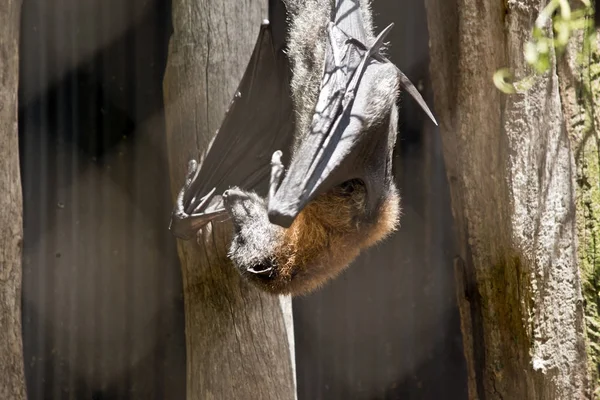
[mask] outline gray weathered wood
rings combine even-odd
[[[570,40],[564,55],[557,64],[561,95],[561,102],[565,116],[566,126],[575,157],[577,180],[576,215],[577,223],[579,265],[582,277],[582,289],[584,300],[588,361],[590,373],[590,389],[593,393],[592,399],[600,399],[600,269],[597,255],[600,248],[598,236],[600,229],[600,143],[598,139],[598,129],[600,122],[600,77],[596,72],[600,66],[600,40],[596,29],[596,41],[591,43],[589,48],[585,49],[582,32],[577,32]],[[588,51],[587,56],[582,56],[584,51]]]
[[[435,109],[440,122],[444,153],[459,244],[458,279],[463,290],[458,292],[469,377],[470,399],[579,399],[585,397],[587,383],[580,278],[577,264],[575,222],[575,177],[574,160],[565,128],[555,66],[526,93],[506,96],[494,87],[492,77],[497,69],[508,65],[520,78],[526,75],[523,48],[544,1],[536,0],[494,1],[426,0],[431,52],[430,68],[434,91]]]
[[[341,276],[311,295],[294,299],[294,322],[299,327],[296,342],[298,373],[298,394],[301,399],[340,399],[465,400],[467,391],[458,310],[456,306],[452,261],[455,250],[449,196],[441,151],[441,140],[437,129],[409,95],[404,92],[400,104],[400,120],[393,166],[395,179],[401,194],[402,213],[399,230],[380,244],[360,255]],[[428,104],[433,105],[429,75],[428,37],[425,8],[422,0],[373,0],[371,4],[375,33],[392,23],[396,24],[386,39],[389,43],[386,54],[419,88]]]
[[[18,71],[19,65],[19,36],[21,0],[7,0],[0,8],[0,221],[0,398],[18,400],[26,398],[25,388],[21,328],[21,284],[22,280],[21,255],[23,234],[22,219],[22,201],[18,149],[17,110]]]
[[[291,307],[291,303],[261,292],[241,279],[226,257],[230,237],[229,226],[221,224],[212,231],[205,231],[198,244],[193,241],[178,243],[184,284],[187,357],[187,399],[295,399],[295,388],[293,368],[293,349],[287,339],[294,333],[284,317]],[[177,0],[172,3],[174,32],[170,42],[168,62],[164,80],[164,93],[172,195],[174,199],[182,184],[189,159],[200,159],[220,124],[225,112],[246,67],[258,34],[260,23],[267,15],[266,2],[220,2]]]
[[[83,0],[31,0],[23,3],[21,22],[19,86],[19,131],[24,208],[23,281],[23,339],[28,400],[61,399],[117,399],[140,400],[185,398],[185,343],[181,275],[176,247],[164,220],[172,208],[170,192],[164,123],[162,80],[166,63],[170,18],[166,2],[159,0]],[[53,71],[60,66],[67,69],[56,83]],[[116,24],[121,32],[106,46],[105,38],[112,35]],[[93,59],[86,55],[82,48],[93,49]],[[33,95],[28,101],[23,92]]]

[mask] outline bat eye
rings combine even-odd
[[[363,181],[359,179],[352,179],[346,181],[339,185],[340,194],[343,195],[350,195],[354,194],[357,190],[363,190],[365,186]]]

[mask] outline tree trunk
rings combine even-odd
[[[17,97],[18,89],[19,44],[21,0],[7,0],[0,9],[0,211],[0,382],[0,398],[19,400],[26,398],[21,329],[21,284],[22,280],[21,253],[23,235],[22,218],[22,198],[18,151]]]
[[[465,356],[467,361],[470,399],[579,399],[589,395],[587,377],[581,285],[577,262],[575,207],[576,170],[563,116],[554,56],[551,69],[528,92],[505,96],[493,86],[492,76],[497,69],[507,66],[520,78],[526,75],[523,46],[545,1],[535,0],[496,1],[426,0],[431,50],[431,70],[436,112],[440,122],[444,154],[459,245],[455,266]]]
[[[199,243],[178,241],[178,249],[183,273],[186,328],[187,364],[187,399],[294,399],[295,395],[293,333],[289,298],[267,295],[244,281],[225,256],[229,245],[231,227],[227,224],[218,224],[204,231]],[[168,61],[164,81],[164,93],[172,195],[174,199],[182,185],[186,173],[188,160],[202,158],[221,122],[250,58],[261,23],[267,14],[266,2],[222,2],[173,0],[173,33],[170,43]]]
[[[600,39],[588,48],[584,48],[583,35],[579,34],[570,41],[565,56],[561,58],[558,67],[562,103],[566,121],[566,125],[575,157],[577,178],[576,205],[579,262],[582,278],[588,358],[593,398],[600,399],[600,260],[598,256],[600,252],[600,134],[598,130],[600,123],[600,78],[598,72],[600,65]],[[582,62],[578,62],[579,55],[584,55]]]

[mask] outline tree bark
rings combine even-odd
[[[600,41],[597,35],[596,42],[587,47],[583,41],[583,35],[580,31],[569,43],[564,57],[559,58],[558,69],[562,104],[565,116],[567,129],[575,156],[577,184],[576,207],[579,264],[582,276],[582,289],[584,300],[585,321],[587,341],[588,363],[591,379],[591,388],[594,399],[600,399],[600,262],[600,248],[600,138],[598,128],[600,124],[600,76],[597,72],[600,67]]]
[[[520,78],[528,74],[522,48],[545,1],[536,0],[492,1],[426,0],[431,52],[430,69],[433,83],[435,108],[439,121],[459,247],[455,265],[464,349],[469,374],[469,395],[471,399],[579,399],[589,395],[588,389],[581,286],[577,260],[575,212],[575,165],[562,111],[555,60],[550,70],[528,92],[505,96],[493,86],[492,76],[497,69],[507,66]]]
[[[21,284],[22,280],[21,255],[23,234],[22,217],[22,198],[19,163],[17,101],[18,88],[19,44],[21,0],[7,0],[0,8],[0,388],[0,398],[19,400],[26,399],[21,328]]]
[[[227,224],[217,224],[204,231],[199,243],[178,241],[178,250],[183,273],[186,328],[187,362],[187,399],[294,399],[295,395],[293,333],[289,298],[267,295],[244,281],[227,258],[231,227]],[[188,160],[202,158],[221,122],[249,60],[262,21],[267,15],[266,2],[219,2],[183,0],[173,0],[173,31],[170,42],[168,61],[164,81],[164,93],[172,195],[174,199],[181,187],[186,173]]]

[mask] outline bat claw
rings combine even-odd
[[[186,176],[186,183],[189,187],[189,185],[193,179],[196,172],[198,168],[198,164],[196,160],[193,159],[188,162],[188,170]]]
[[[268,203],[273,198],[281,182],[282,177],[284,169],[284,167],[281,161],[282,154],[282,150],[278,150],[273,153],[271,160],[271,174],[269,188],[268,199]]]
[[[282,162],[281,163],[282,151],[278,150],[273,153],[271,160],[271,164],[272,168],[271,172],[271,176],[276,178],[276,180],[280,180],[284,168]]]
[[[273,153],[271,161],[272,164],[277,164],[281,165],[282,150],[278,150]]]

